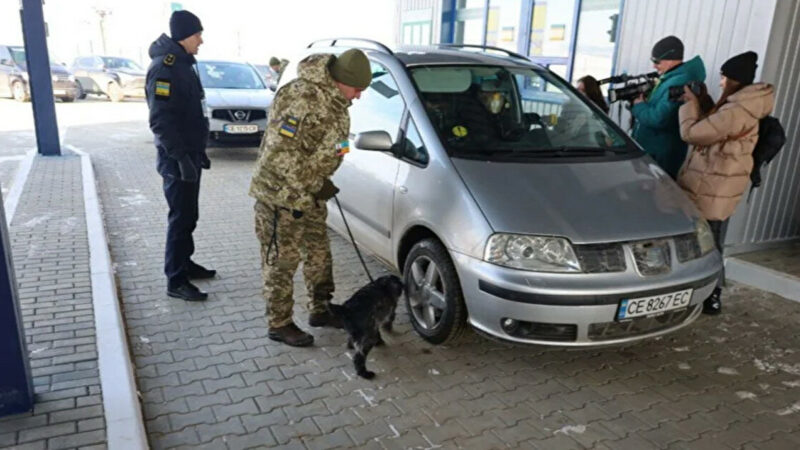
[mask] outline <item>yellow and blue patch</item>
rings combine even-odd
[[[297,126],[299,121],[296,117],[290,116],[285,119],[285,120],[282,124],[279,130],[279,134],[286,137],[294,138],[297,132]]]
[[[337,156],[343,156],[348,153],[349,153],[350,149],[349,144],[349,140],[345,140],[336,144],[335,147],[337,152]]]
[[[161,79],[157,79],[155,83],[155,94],[156,98],[167,99],[170,97],[171,88],[171,84],[169,80]]]

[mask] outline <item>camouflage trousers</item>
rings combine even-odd
[[[331,249],[326,226],[327,209],[323,206],[306,212],[299,218],[294,218],[290,210],[256,201],[255,208],[255,230],[261,245],[262,273],[263,277],[263,294],[267,304],[267,315],[270,328],[278,328],[292,323],[293,297],[293,278],[300,262],[303,261],[303,272],[310,302],[307,309],[311,314],[325,312],[334,290]]]

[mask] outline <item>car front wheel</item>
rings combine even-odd
[[[115,82],[111,82],[108,86],[108,95],[112,102],[119,102],[124,100],[124,93],[120,85]]]
[[[437,344],[453,341],[460,337],[466,327],[467,312],[457,274],[446,248],[435,239],[425,239],[414,245],[408,255],[403,271],[406,290],[406,301],[412,325],[418,334],[430,343]]]
[[[29,100],[29,97],[22,82],[18,81],[15,81],[12,86],[13,98],[17,101],[21,102],[25,102]]]

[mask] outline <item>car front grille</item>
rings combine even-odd
[[[622,272],[626,270],[625,256],[623,248],[621,244],[588,244],[574,246],[574,250],[584,273],[601,273]]]
[[[696,235],[693,233],[675,236],[674,241],[678,260],[683,263],[701,257],[701,251]]]
[[[669,246],[668,240],[659,240],[655,241],[642,241],[633,243],[631,246],[636,266],[640,274],[644,276],[649,276],[665,274],[670,272],[671,268],[671,252]]]
[[[267,115],[266,111],[261,109],[216,109],[212,111],[212,118],[222,120],[234,122],[251,122],[265,119]],[[238,112],[239,117],[236,116]]]
[[[658,316],[652,317],[640,317],[625,321],[617,322],[616,321],[590,324],[588,332],[588,338],[594,341],[607,340],[619,338],[633,337],[656,332],[676,326],[688,319],[699,305],[692,305],[685,309],[670,311]]]

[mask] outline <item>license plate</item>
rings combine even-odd
[[[66,90],[62,89],[54,89],[53,91],[54,95],[62,95],[66,94]]]
[[[617,320],[622,320],[631,319],[636,317],[658,315],[668,311],[687,307],[691,301],[692,289],[688,289],[680,291],[653,296],[631,299],[623,299],[620,303],[617,314]]]
[[[234,125],[228,124],[223,127],[225,132],[233,134],[245,134],[254,133],[258,132],[258,125]]]

